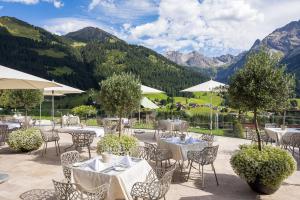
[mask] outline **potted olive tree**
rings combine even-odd
[[[130,113],[138,109],[140,105],[141,96],[141,92],[140,81],[130,74],[122,73],[118,75],[116,74],[101,82],[100,98],[100,102],[102,106],[106,113],[113,115],[117,115],[119,119],[119,137],[121,136],[122,118],[129,116]]]
[[[280,186],[283,180],[293,173],[296,167],[294,158],[286,151],[276,147],[268,146],[262,146],[259,124],[257,115],[260,111],[273,110],[275,111],[282,110],[289,104],[289,98],[294,94],[295,80],[293,76],[285,73],[284,66],[279,65],[277,57],[268,53],[264,48],[259,51],[251,54],[247,59],[244,68],[238,71],[231,79],[229,84],[228,93],[230,104],[237,109],[247,111],[252,111],[254,123],[258,141],[258,145],[245,145],[231,157],[231,164],[234,170],[241,178],[245,179],[251,188],[258,193],[266,194],[270,194],[276,191]]]

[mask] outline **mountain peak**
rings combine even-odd
[[[110,39],[121,41],[120,39],[109,33],[101,29],[94,27],[89,26],[81,29],[77,31],[71,32],[65,35],[65,37],[75,40],[83,42],[97,41],[104,42]]]
[[[165,53],[165,56],[170,60],[178,64],[186,66],[202,68],[218,67],[225,66],[232,63],[235,58],[235,56],[229,54],[220,56],[218,57],[209,57],[205,56],[199,52],[197,51],[192,51],[188,53],[183,53],[176,51],[169,51]]]

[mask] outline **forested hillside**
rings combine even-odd
[[[145,47],[135,45],[131,45],[104,31],[96,28],[90,27],[62,36],[54,35],[38,27],[33,26],[27,23],[11,17],[0,17],[0,64],[45,78],[74,86],[86,90],[90,88],[99,88],[99,82],[114,73],[125,72],[131,72],[140,78],[143,84],[163,90],[170,94],[178,93],[180,89],[184,88],[203,81],[207,79],[204,75],[182,66],[176,64],[157,53]]]

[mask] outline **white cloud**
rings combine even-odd
[[[42,27],[49,31],[58,35],[62,35],[66,34],[70,32],[76,31],[83,28],[91,26],[93,27],[97,27],[104,30],[117,35],[117,33],[111,28],[96,21],[87,19],[75,18],[53,18],[55,19],[51,19],[45,22],[45,25]]]
[[[250,48],[253,43],[257,38],[261,39],[275,29],[288,23],[292,20],[299,20],[300,16],[300,5],[299,0],[205,0],[201,1],[197,0],[187,0],[183,1],[171,0],[161,0],[159,6],[159,15],[157,20],[136,26],[125,25],[127,32],[127,39],[133,42],[145,45],[151,48],[166,50],[198,50],[205,54],[213,55],[227,53],[236,53]]]
[[[63,6],[64,5],[62,1],[60,0],[2,0],[0,1],[7,2],[16,3],[20,3],[28,5],[33,5],[38,3],[42,1],[44,2],[48,2],[53,4],[55,6],[53,7],[59,8]]]
[[[123,20],[127,21],[136,20],[140,18],[141,17],[146,16],[157,13],[158,9],[158,1],[160,0],[91,0],[90,5],[89,3],[88,10],[91,12],[95,15],[99,14],[98,15],[102,18],[111,16],[110,20],[120,21]]]

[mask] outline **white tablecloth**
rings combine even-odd
[[[167,149],[171,151],[172,153],[172,158],[175,160],[179,161],[183,161],[187,160],[187,152],[190,150],[195,150],[200,151],[204,148],[208,146],[208,143],[205,141],[198,139],[196,140],[199,140],[192,143],[181,143],[179,138],[177,137],[175,138],[166,138],[168,139],[162,138],[158,139],[158,147],[162,149]]]
[[[73,167],[73,177],[75,182],[81,185],[82,189],[89,189],[94,188],[105,183],[109,183],[110,184],[108,192],[108,200],[123,199],[132,200],[130,193],[133,185],[137,182],[144,182],[147,176],[151,169],[151,167],[146,160],[141,160],[133,162],[131,167],[127,168],[123,171],[108,170],[114,163],[105,163],[101,162],[99,167],[96,171],[88,167],[89,163],[93,162],[92,158],[91,160],[85,162],[85,164],[79,167]],[[117,160],[122,159],[122,157],[117,157]],[[98,156],[94,159],[100,159]],[[115,163],[119,163],[116,160]]]
[[[283,144],[282,143],[282,137],[285,136],[291,135],[294,134],[300,134],[300,129],[296,128],[287,128],[284,130],[283,130],[280,128],[265,128],[265,130],[269,137],[276,141],[277,145]]]
[[[75,130],[82,130],[91,131],[95,133],[96,135],[96,137],[103,137],[104,135],[104,129],[100,127],[85,127],[83,128],[75,126],[74,127],[72,126],[70,127],[66,127],[57,129],[59,133],[60,132],[65,133],[69,133]]]
[[[20,123],[8,122],[0,122],[0,124],[8,125],[8,129],[20,128]]]

